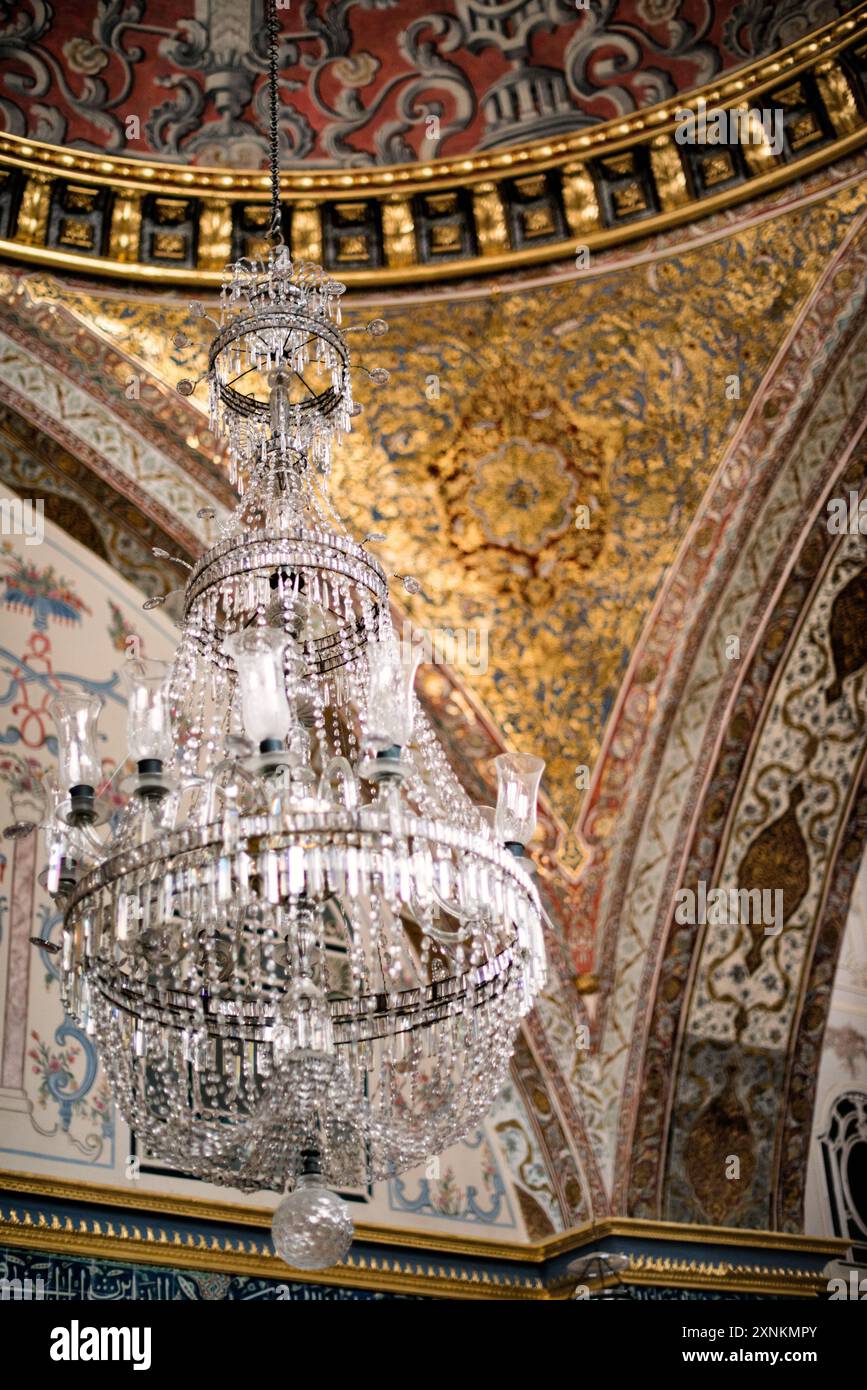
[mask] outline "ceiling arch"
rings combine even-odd
[[[867,341],[859,315],[865,284],[865,236],[863,215],[812,294],[737,432],[637,650],[581,822],[591,854],[583,879],[586,907],[597,915],[601,988],[595,1019],[597,1054],[587,1065],[588,1127],[600,1130],[615,1210],[670,1219],[800,1228],[811,1107],[834,961],[863,840],[864,666],[859,595],[867,553],[863,534],[835,535],[828,525],[828,499],[864,490]],[[679,923],[674,912],[677,893],[702,883],[725,888],[783,886],[786,910],[779,943],[740,925]],[[727,1182],[725,1159],[741,1155],[743,1182]],[[609,830],[619,803],[629,818],[615,837]],[[616,1106],[616,1133],[605,1117]]]

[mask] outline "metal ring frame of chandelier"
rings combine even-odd
[[[340,360],[340,379],[338,384],[291,405],[292,413],[299,412],[302,421],[314,414],[325,421],[347,403],[351,361],[345,340],[337,328],[329,324],[320,316],[314,317],[300,306],[298,312],[272,307],[265,311],[231,319],[220,331],[211,343],[209,351],[209,368],[224,406],[236,415],[245,418],[268,418],[270,407],[269,401],[238,391],[224,380],[220,359],[238,340],[249,340],[258,334],[277,331],[290,334],[294,331],[308,332],[327,343]]]
[[[297,527],[280,533],[259,532],[222,541],[202,556],[190,574],[185,592],[184,611],[185,625],[211,591],[243,576],[259,576],[264,579],[282,571],[299,574],[314,571],[322,583],[329,574],[350,582],[371,600],[372,619],[388,605],[388,579],[380,563],[359,544],[332,531]],[[360,614],[354,619],[339,620],[332,631],[321,637],[305,639],[303,649],[309,675],[326,675],[350,663],[362,653],[368,634]],[[232,661],[219,646],[210,648],[211,659],[223,670],[231,669]]]
[[[348,1028],[362,1020],[371,1028],[371,1038],[436,1022],[437,1012],[470,992],[482,1002],[515,965],[533,959],[533,938],[541,933],[541,911],[535,886],[511,854],[488,840],[452,826],[406,817],[401,833],[408,859],[428,855],[432,878],[446,855],[466,855],[493,875],[506,918],[512,922],[513,940],[480,966],[432,982],[429,986],[332,1001],[336,1045],[348,1040]],[[325,848],[339,846],[357,852],[356,890],[381,891],[387,876],[381,848],[395,839],[389,815],[366,808],[363,812],[335,811],[240,817],[234,861],[245,854],[261,884],[254,897],[266,909],[291,899],[324,902],[347,891],[345,877],[335,883],[333,870],[325,863],[316,882],[311,876],[306,852],[317,841]],[[115,918],[100,901],[103,891],[137,898],[145,887],[150,902],[159,880],[147,878],[148,867],[159,866],[160,875],[172,874],[180,899],[193,879],[197,890],[206,889],[207,852],[222,844],[222,821],[206,826],[175,831],[156,845],[148,842],[111,857],[87,873],[76,885],[66,907],[65,926],[74,966],[93,962],[105,945],[111,954]],[[193,1005],[193,995],[134,979],[110,965],[98,972],[100,991],[114,1005],[138,1014],[145,1005],[155,1023],[177,1029],[184,1028]],[[208,1000],[208,1012],[223,1036],[246,1041],[267,1041],[274,1014],[264,999],[240,1007],[236,1000],[219,999],[219,991]],[[256,866],[263,856],[277,856],[270,895]],[[411,911],[411,896],[395,877],[391,890]],[[222,904],[228,917],[235,894],[231,878]],[[279,1002],[279,988],[274,990],[274,1006]],[[364,1041],[355,1029],[352,1041]],[[402,1020],[406,1027],[391,1027]]]

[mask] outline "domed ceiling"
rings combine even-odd
[[[849,0],[790,0],[770,5],[757,0],[617,0],[593,4],[585,0],[369,0],[310,1],[282,8],[281,136],[284,166],[348,167],[409,162],[503,147],[593,126],[673,97],[774,52],[853,8]],[[86,0],[73,6],[53,6],[42,0],[24,0],[5,6],[1,32],[0,127],[8,133],[66,147],[188,164],[259,169],[266,153],[264,0]]]
[[[593,276],[456,292],[348,295],[347,314],[356,323],[384,313],[391,328],[374,360],[393,372],[385,392],[364,388],[364,412],[337,469],[334,493],[355,533],[382,532],[376,548],[390,574],[418,576],[420,591],[396,596],[414,631],[465,636],[462,656],[422,667],[419,690],[459,775],[476,800],[491,800],[490,759],[504,744],[536,749],[547,758],[542,823],[534,852],[548,912],[549,982],[517,1045],[510,1096],[484,1131],[500,1175],[476,1202],[488,1148],[449,1157],[441,1181],[420,1177],[377,1198],[376,1219],[505,1234],[507,1188],[517,1234],[533,1241],[608,1215],[797,1231],[801,1225],[813,1098],[834,969],[867,828],[867,658],[862,611],[867,539],[828,531],[828,499],[863,494],[867,461],[867,180],[862,156],[745,210],[600,259]],[[0,275],[0,478],[17,493],[46,499],[46,516],[132,583],[123,608],[139,633],[141,599],[178,583],[169,555],[198,556],[231,499],[199,403],[172,390],[205,346],[182,299],[15,269]],[[778,938],[732,927],[683,928],[674,910],[680,884],[785,885],[787,914]],[[34,609],[59,644],[74,569],[26,558],[0,596],[5,616]],[[19,766],[29,747],[6,717],[7,764]],[[47,1171],[64,1174],[71,1140],[59,1135]],[[29,916],[18,914],[15,932],[28,961]],[[112,652],[122,651],[130,633],[112,618]],[[24,658],[11,652],[6,679],[15,690]],[[724,1177],[729,1154],[742,1162],[742,1183]],[[22,1117],[19,1148],[27,1153],[29,1118]],[[105,595],[83,599],[103,615]]]

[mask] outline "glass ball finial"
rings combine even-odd
[[[286,1196],[276,1209],[272,1222],[272,1236],[276,1252],[289,1267],[306,1270],[325,1269],[341,1261],[349,1251],[354,1233],[353,1221],[347,1203],[323,1185],[321,1173],[307,1172],[299,1175],[294,1191]]]

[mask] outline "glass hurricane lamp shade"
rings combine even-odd
[[[346,1202],[325,1187],[320,1173],[302,1173],[297,1180],[295,1190],[284,1198],[276,1210],[272,1222],[272,1235],[276,1252],[289,1267],[306,1270],[324,1269],[340,1262],[349,1251],[354,1231],[350,1210]]]
[[[284,653],[290,639],[282,629],[264,626],[254,626],[243,629],[226,639],[225,650],[235,663],[241,696],[243,726],[247,736],[258,747],[284,741],[292,722],[292,712],[287,695],[284,667]]]
[[[394,637],[384,641],[368,642],[367,655],[369,675],[367,717],[367,743],[375,750],[382,752],[394,747],[402,748],[408,745],[412,733],[414,720],[414,680],[422,654],[420,646],[398,642]]]
[[[60,785],[67,793],[80,786],[95,791],[102,778],[101,764],[97,751],[97,722],[104,703],[101,696],[95,694],[64,692],[51,702],[49,710],[56,727],[58,746],[58,777]]]
[[[168,677],[171,670],[167,662],[137,658],[126,663],[125,678],[128,694],[128,749],[130,757],[138,763],[157,761],[161,765],[171,758],[173,749],[173,734],[171,722]]]
[[[503,754],[494,759],[498,780],[498,795],[495,824],[498,839],[505,845],[515,844],[524,847],[530,842],[536,827],[538,790],[542,772],[545,765],[544,760],[531,755],[521,754]]]

